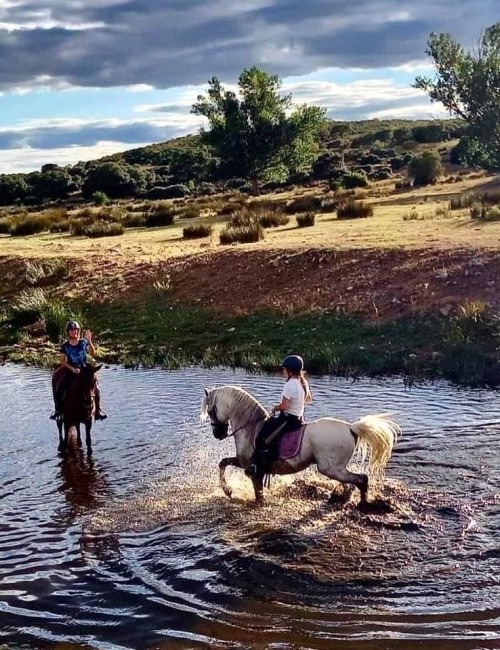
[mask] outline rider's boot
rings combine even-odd
[[[94,419],[97,420],[104,420],[108,418],[108,417],[107,413],[103,410],[101,409],[100,400],[100,394],[97,392],[95,396],[95,414]]]
[[[262,478],[265,474],[268,469],[270,461],[270,448],[265,448],[267,449],[256,450],[253,455],[249,466],[245,471],[246,475],[251,478]]]

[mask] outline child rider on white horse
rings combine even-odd
[[[300,427],[304,422],[304,406],[312,401],[312,395],[307,381],[304,375],[304,363],[302,357],[295,355],[288,355],[281,363],[282,370],[285,380],[280,403],[273,406],[272,417],[265,422],[257,436],[255,444],[255,451],[250,465],[246,471],[247,475],[251,477],[262,477],[268,470],[271,462],[278,448],[278,444],[281,437],[285,432],[292,431]]]

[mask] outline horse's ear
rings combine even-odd
[[[99,364],[95,366],[94,365],[92,369],[94,374],[98,372],[98,371],[102,369],[103,365],[104,364]]]

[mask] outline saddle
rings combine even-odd
[[[287,460],[297,455],[300,451],[306,426],[306,423],[295,429],[284,433],[281,437],[279,441],[276,455],[273,455],[273,460]],[[271,439],[273,437],[273,433],[270,434]]]

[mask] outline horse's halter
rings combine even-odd
[[[223,440],[228,437],[229,422],[220,422],[218,419],[216,406],[215,403],[212,409],[207,410],[208,416],[209,416],[213,434],[215,438],[219,440]]]

